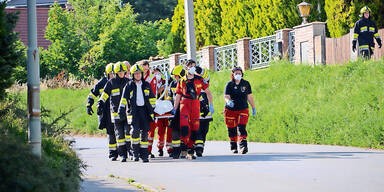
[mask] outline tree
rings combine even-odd
[[[16,67],[22,64],[19,62],[25,62],[25,57],[24,49],[20,48],[20,42],[18,38],[16,33],[13,31],[16,25],[18,18],[17,14],[11,13],[6,14],[5,12],[6,2],[0,2],[0,100],[4,99],[6,95],[5,89],[9,88],[13,84],[15,80],[14,73]]]
[[[221,21],[221,14],[222,10],[221,9],[220,2],[215,0],[197,0],[195,5],[196,35],[197,47],[199,48],[210,45],[217,45],[218,41],[222,34],[221,27],[222,22]]]
[[[158,20],[169,19],[173,16],[173,11],[177,3],[177,1],[173,0],[155,0],[151,1],[145,0],[126,0],[133,8],[135,13],[139,13],[138,14],[137,20],[141,23],[145,21],[151,21],[153,22]]]

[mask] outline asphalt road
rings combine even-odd
[[[207,142],[204,156],[195,160],[180,159],[176,160],[166,157],[151,159],[149,163],[133,162],[120,163],[120,161],[112,162],[107,158],[107,138],[83,138],[77,137],[75,145],[76,151],[89,167],[85,172],[85,181],[82,187],[82,191],[114,191],[113,186],[118,186],[121,191],[131,191],[138,189],[125,183],[100,181],[100,178],[106,179],[110,175],[133,179],[140,183],[148,185],[159,191],[200,191],[296,191],[338,191],[367,191],[371,192],[384,191],[384,151],[349,147],[310,145],[258,143],[249,143],[249,153],[245,155],[231,154],[228,142]],[[157,151],[156,146],[153,151]]]

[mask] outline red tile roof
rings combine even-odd
[[[37,39],[38,47],[41,47],[46,48],[51,44],[49,40],[44,39],[45,29],[47,25],[48,15],[49,8],[44,8],[38,7],[36,8],[37,26]],[[19,18],[19,19],[15,28],[15,32],[19,32],[19,37],[23,43],[27,46],[28,44],[28,29],[27,12],[27,8],[6,8],[6,13],[16,12],[20,11]]]

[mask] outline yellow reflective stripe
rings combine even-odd
[[[140,141],[140,144],[143,145],[149,145],[149,142]]]
[[[203,140],[197,140],[196,139],[195,144],[202,144],[203,142]]]
[[[97,97],[92,93],[90,93],[89,96],[90,97],[94,99]]]
[[[99,89],[99,93],[102,93],[104,90],[105,89]]]
[[[122,143],[125,142],[125,138],[123,139],[118,139],[118,143]]]
[[[172,144],[180,144],[181,142],[181,140],[178,140],[174,141],[173,139]]]
[[[366,25],[365,27],[361,27],[360,30],[362,32],[369,30],[368,29]]]
[[[109,146],[110,148],[117,147],[117,144],[109,144]]]
[[[174,93],[176,90],[176,88],[171,88],[171,89]]]
[[[127,119],[132,119],[132,115],[127,115]]]
[[[376,37],[380,37],[379,33],[375,33],[374,36]]]
[[[104,101],[106,101],[109,97],[109,95],[107,93],[103,92],[102,96],[101,96]]]
[[[151,105],[157,104],[156,103],[156,98],[149,98],[149,101]]]
[[[127,104],[127,100],[124,98],[122,98],[121,103],[122,104],[126,105]]]
[[[149,94],[149,90],[144,90],[145,95],[146,94]]]
[[[141,139],[139,138],[131,138],[132,141],[139,141]]]
[[[368,48],[370,46],[366,45],[362,45],[358,47],[362,48]]]
[[[129,95],[132,95],[133,93],[133,91],[130,91]]]
[[[112,116],[118,116],[118,113],[112,113]]]
[[[360,34],[354,33],[354,39],[357,39],[359,35]]]
[[[125,135],[125,139],[130,139],[132,137],[129,135]]]
[[[117,89],[113,89],[112,92],[113,93],[119,92],[121,90]]]
[[[369,30],[374,32],[375,30],[375,28],[371,27],[369,27]]]

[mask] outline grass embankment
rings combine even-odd
[[[340,66],[313,67],[304,65],[295,65],[285,62],[273,63],[270,68],[257,71],[247,71],[244,78],[251,82],[256,105],[257,113],[256,117],[251,117],[247,126],[250,141],[323,144],[356,146],[378,148],[384,148],[384,60],[379,61],[355,62]],[[64,112],[74,108],[74,111],[67,116],[70,120],[69,128],[78,133],[98,133],[96,116],[89,117],[85,111],[85,101],[89,90],[73,90],[57,89],[42,91],[42,103],[48,109],[58,114],[60,110]],[[208,134],[208,140],[227,140],[227,132],[222,112],[224,107],[223,92],[230,75],[230,71],[226,71],[211,74],[211,82],[210,89],[213,93],[215,110],[214,118]]]

